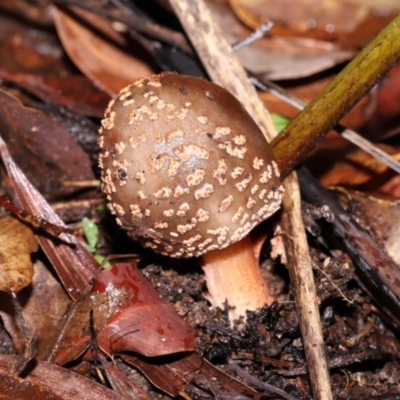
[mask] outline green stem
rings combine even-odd
[[[313,101],[295,118],[289,124],[272,142],[273,152],[281,171],[282,178],[286,176],[301,162],[305,159],[310,152],[339,120],[373,87],[396,62],[400,57],[400,14],[384,28],[380,34],[351,61]]]

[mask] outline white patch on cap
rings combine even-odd
[[[209,212],[201,208],[199,208],[196,212],[196,217],[199,222],[205,222],[209,220]]]
[[[218,139],[223,136],[229,135],[231,132],[231,128],[227,127],[216,127],[215,132],[213,136],[216,139]]]
[[[196,190],[194,195],[196,199],[197,200],[199,200],[201,198],[208,198],[214,191],[213,185],[208,183],[205,183],[200,189]]]
[[[218,209],[219,212],[223,212],[232,204],[233,200],[233,196],[231,195],[229,196],[221,201],[221,202]]]
[[[244,168],[240,167],[235,167],[232,172],[231,175],[233,179],[236,179],[241,176],[244,171]]]

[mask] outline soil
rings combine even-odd
[[[157,258],[143,260],[140,265],[144,275],[156,289],[162,298],[174,306],[176,310],[198,333],[197,352],[209,361],[235,377],[235,373],[227,364],[228,357],[254,377],[284,390],[296,399],[310,399],[310,388],[297,313],[290,284],[285,266],[270,257],[270,249],[267,244],[262,250],[261,263],[264,275],[276,300],[273,304],[255,312],[248,312],[246,321],[236,321],[233,327],[228,323],[227,310],[212,309],[205,298],[206,286],[201,269],[196,262],[172,262]],[[310,238],[311,252],[314,274],[326,348],[329,357],[332,388],[335,399],[390,399],[400,398],[399,354],[400,342],[395,328],[390,326],[390,320],[380,311],[379,307],[363,289],[355,267],[347,255],[339,248],[330,243],[328,252],[325,241],[321,238]],[[157,390],[154,395],[159,398]]]

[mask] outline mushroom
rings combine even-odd
[[[244,315],[247,309],[253,310],[271,302],[272,298],[262,277],[257,260],[246,238],[251,229],[275,212],[280,206],[283,190],[278,179],[279,173],[268,144],[259,128],[237,99],[224,89],[204,79],[172,73],[163,73],[138,80],[121,91],[116,99],[110,102],[100,129],[99,148],[102,188],[107,197],[108,207],[115,216],[117,223],[127,230],[129,236],[162,255],[178,258],[201,257],[211,304],[222,308],[226,301],[235,308],[230,315],[231,319]]]

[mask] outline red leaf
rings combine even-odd
[[[97,339],[100,348],[110,354],[126,351],[133,351],[148,357],[158,356],[187,351],[193,351],[196,337],[195,330],[191,327],[178,315],[173,307],[161,299],[156,291],[144,277],[134,264],[120,263],[102,271],[98,276],[92,289],[92,293],[109,293],[116,290],[124,290],[129,296],[120,304],[116,311],[106,322],[98,334]],[[64,342],[55,359],[56,363],[61,364],[72,360],[81,354],[83,347],[87,347],[90,337],[86,334],[79,337],[70,337]],[[89,352],[86,357],[92,357]]]
[[[133,264],[121,263],[103,271],[99,275],[92,291],[100,291],[112,286],[125,290],[131,294],[130,298],[117,309],[116,313],[110,318],[99,334],[97,339],[101,348],[111,353],[123,351],[134,351],[149,357],[194,350],[194,344],[196,336],[195,330],[180,317],[172,306],[161,299],[156,291]]]

